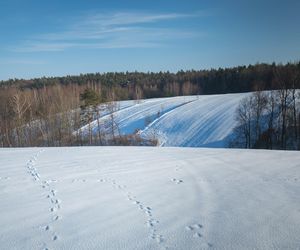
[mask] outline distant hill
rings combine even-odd
[[[136,131],[145,139],[155,138],[161,146],[205,147],[227,147],[235,126],[236,126],[235,116],[236,109],[242,99],[251,94],[249,93],[241,94],[210,95],[196,96],[191,96],[164,98],[141,100],[139,102],[131,101],[122,101],[118,104],[119,110],[114,113],[114,119],[116,126],[114,126],[115,134],[127,135],[132,134]],[[111,134],[111,116],[108,114],[99,119],[101,132],[107,134]],[[98,121],[94,120],[91,125],[94,136],[98,134]],[[88,124],[81,128],[82,134],[87,136],[89,132]]]
[[[78,131],[82,126],[92,121],[91,112],[79,112],[83,106],[94,109],[101,104],[129,100],[133,103],[139,103],[144,99],[163,98],[179,96],[197,96],[236,93],[247,93],[252,91],[271,90],[281,90],[282,94],[277,95],[276,105],[282,110],[282,117],[278,116],[277,126],[280,120],[285,121],[275,129],[270,125],[267,134],[262,134],[256,129],[256,134],[269,140],[273,140],[270,136],[282,144],[279,148],[287,149],[286,144],[293,143],[288,141],[288,134],[294,133],[296,139],[294,148],[300,148],[299,114],[296,102],[297,96],[287,90],[300,89],[300,63],[289,63],[285,65],[272,63],[274,64],[260,64],[222,69],[180,71],[176,73],[165,72],[149,73],[138,72],[100,73],[61,77],[46,77],[29,80],[15,79],[0,82],[0,146],[4,147],[21,146],[59,146],[82,145],[103,145],[100,133],[94,138],[90,137],[88,141],[83,141],[79,133],[74,138],[74,131]],[[200,146],[217,145],[222,146],[225,138],[229,133],[226,129],[221,133],[225,133],[224,137],[220,136],[214,139],[204,140],[205,136],[213,130],[210,122],[201,124],[203,117],[198,117],[196,129],[200,129],[204,135],[201,140],[193,137],[192,128],[178,128],[177,132],[182,131],[189,134],[190,138],[198,142],[187,143],[169,135],[176,134],[176,130],[170,131],[166,126],[174,121],[177,127],[176,121],[186,122],[186,114],[191,111],[184,108],[188,107],[195,110],[195,116],[211,109],[216,113],[208,114],[207,119],[214,120],[214,124],[218,124],[224,112],[233,112],[226,103],[234,102],[235,108],[237,103],[230,99],[221,100],[215,105],[222,106],[221,111],[214,107],[205,106],[207,103],[200,103],[203,98],[215,98],[213,97],[202,97],[194,103],[200,107],[193,107],[193,103],[185,104],[189,97],[183,97],[184,101],[180,101],[174,106],[160,108],[154,107],[149,116],[146,111],[143,119],[137,120],[133,116],[134,124],[140,123],[135,129],[146,129],[140,124],[148,124],[154,121],[155,115],[160,117],[152,127],[158,126],[164,131],[162,135],[155,136],[166,145]],[[175,112],[171,112],[174,108],[181,110],[180,116],[176,117],[171,121],[161,120],[163,115],[167,117]],[[88,107],[88,100],[83,98],[83,93],[92,93],[95,98],[93,107]],[[138,132],[143,137],[152,130]],[[166,133],[172,141],[162,139]],[[127,118],[116,127],[123,125],[125,121],[130,123]],[[188,118],[188,123],[196,122],[192,118]],[[103,116],[103,111],[93,111]],[[272,104],[272,100],[268,100],[268,105]],[[117,111],[114,106],[112,111]],[[194,117],[191,113],[189,117]],[[120,143],[115,141],[115,145]],[[265,148],[266,146],[258,145]]]

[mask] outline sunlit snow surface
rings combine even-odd
[[[0,249],[198,249],[299,249],[300,221],[300,153],[296,152],[191,148],[123,147],[75,147],[71,148],[50,148],[0,149]]]
[[[233,129],[236,125],[235,116],[235,112],[238,105],[242,99],[250,95],[250,93],[243,93],[241,94],[207,95],[193,96],[186,96],[140,100],[139,102],[133,101],[126,101],[117,103],[119,110],[114,113],[114,117],[115,123],[118,127],[116,134],[119,132],[123,135],[134,133],[138,130],[143,138],[158,139],[161,146],[201,147],[228,147],[229,140],[233,134]],[[104,123],[109,123],[111,118],[109,114],[100,118],[100,130],[104,133],[111,133],[111,128]],[[98,132],[98,122],[94,121],[91,125],[96,136]],[[88,134],[88,124],[82,128],[83,134]]]

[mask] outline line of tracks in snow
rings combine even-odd
[[[39,157],[46,150],[42,149],[30,158],[26,164],[27,172],[31,176],[33,181],[37,183],[40,187],[43,195],[48,201],[49,205],[49,220],[38,228],[49,235],[49,241],[41,243],[44,250],[48,250],[50,246],[55,246],[55,242],[60,239],[60,238],[55,229],[55,224],[61,218],[60,213],[62,206],[61,201],[58,196],[57,191],[54,187],[55,180],[47,180],[42,177],[37,169],[37,165]],[[128,202],[132,204],[141,212],[145,215],[145,224],[149,231],[149,237],[155,241],[160,249],[173,249],[168,244],[166,239],[159,231],[159,221],[155,214],[153,207],[139,199],[130,191],[126,185],[122,185],[115,178],[104,178],[100,179],[97,179],[97,182],[103,182],[110,183],[114,189],[123,193]],[[196,238],[200,239],[200,244],[206,244],[206,247],[212,247],[212,244],[206,242],[205,237],[203,234],[203,225],[199,223],[194,223],[186,226],[184,231]],[[176,184],[184,184],[184,180],[177,178],[170,178],[171,181]],[[80,181],[80,179],[73,179],[73,181]],[[81,181],[85,182],[89,180],[84,179]],[[175,171],[179,171],[177,167]]]
[[[30,174],[33,179],[33,181],[37,183],[41,187],[45,194],[45,198],[49,200],[49,214],[51,219],[46,223],[42,226],[39,228],[47,233],[48,233],[51,240],[53,242],[58,241],[59,237],[57,233],[54,229],[55,225],[54,223],[58,220],[60,219],[59,212],[61,208],[61,202],[59,198],[57,196],[57,190],[54,189],[52,183],[56,181],[54,180],[44,180],[41,176],[36,167],[39,156],[46,150],[42,149],[30,158],[26,164],[26,166],[28,174]],[[44,250],[48,250],[48,246],[47,242],[42,242]]]

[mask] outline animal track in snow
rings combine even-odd
[[[192,226],[196,229],[200,229],[204,227],[200,224],[195,224]]]
[[[38,159],[38,156],[45,150],[40,150],[40,151],[30,158],[26,164],[26,167],[29,174],[33,177],[35,181],[39,181],[40,180],[40,176],[35,167],[37,159]]]
[[[83,182],[83,183],[87,181],[86,179],[81,179],[75,178],[77,179],[72,179],[72,183],[77,182]]]
[[[188,231],[194,230],[193,229],[193,227],[191,226],[187,226],[184,228]]]
[[[183,183],[183,180],[174,178],[170,179],[177,184]]]
[[[104,179],[98,179],[97,182],[106,182],[106,180]]]
[[[158,223],[159,225],[159,221],[153,217],[152,208],[149,206],[145,205],[133,195],[129,192],[127,190],[126,194],[127,200],[131,202],[134,206],[135,204],[137,208],[138,209],[146,214],[147,219],[145,223],[147,227],[148,227],[150,231],[150,235],[149,236],[150,238],[155,240],[162,247],[163,247],[164,239],[163,235],[157,233],[157,229],[156,227]],[[116,180],[112,179],[110,180],[109,180],[113,186],[115,188],[121,191],[126,191],[127,187],[126,185],[120,185]],[[166,245],[164,249],[167,249]]]
[[[191,232],[194,234],[192,235],[194,238],[198,238],[203,239],[204,237],[202,232],[201,234],[201,229],[203,229],[203,225],[198,223],[196,224],[190,225],[185,227],[185,230],[189,232]],[[208,247],[212,247],[212,244],[208,242],[204,243],[207,244]]]
[[[154,233],[151,238],[155,239],[157,243],[162,243],[163,241],[163,236],[158,234],[156,234]]]
[[[164,239],[163,236],[157,233],[157,231],[156,227],[158,223],[159,225],[159,221],[154,218],[153,217],[152,208],[148,206],[142,205],[144,204],[137,200],[136,200],[132,203],[137,206],[139,210],[143,211],[146,214],[147,218],[146,225],[150,230],[150,238],[153,239],[159,244],[163,243]]]
[[[202,237],[202,234],[201,234],[198,232],[194,234],[193,237],[198,238]]]
[[[53,189],[51,189],[49,184],[47,184],[48,193],[47,197],[50,201],[51,207],[50,206],[50,211],[52,215],[52,220],[49,222],[52,223],[56,222],[59,218],[58,212],[61,208],[61,200],[57,198],[57,190]],[[59,239],[57,234],[55,231],[51,230],[53,234],[52,240],[55,241]]]
[[[50,205],[49,211],[53,216],[51,221],[49,221],[49,224],[43,227],[44,231],[51,231],[52,233],[52,240],[55,241],[59,238],[58,237],[55,231],[52,230],[53,226],[50,227],[50,224],[58,220],[59,216],[58,217],[57,212],[61,207],[61,202],[56,196],[57,192],[55,189],[51,189],[50,184],[58,181],[54,179],[48,180],[42,180],[42,179],[36,167],[36,163],[40,154],[45,150],[40,150],[37,154],[30,158],[28,162],[26,164],[27,171],[29,175],[33,177],[34,181],[38,182],[43,190],[47,192],[46,198],[50,200]],[[46,243],[44,243],[45,249],[48,249]]]
[[[56,208],[55,207],[51,207],[50,210],[51,212],[55,212],[56,210]]]
[[[203,228],[203,225],[199,224],[192,224],[194,225],[187,226],[184,228],[188,231],[195,231]]]
[[[49,192],[51,192],[52,196],[56,196],[57,191],[53,189]]]
[[[160,222],[156,220],[151,218],[152,219],[148,219],[147,224],[148,227],[153,227]]]
[[[53,217],[53,221],[57,221],[59,218],[59,216],[57,215]]]

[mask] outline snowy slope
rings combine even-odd
[[[194,96],[188,96],[186,97],[160,98],[149,99],[145,100],[133,101],[121,101],[116,103],[117,108],[114,114],[114,118],[117,125],[122,135],[123,134],[131,134],[138,130],[144,129],[148,124],[146,124],[147,120],[152,121],[158,117],[174,109],[192,101],[197,98]],[[101,124],[101,131],[111,132],[111,127],[106,123],[109,123],[111,119],[110,112],[104,111],[104,116],[102,116],[100,120]],[[98,124],[96,119],[91,125],[94,133],[97,134],[98,128]],[[84,133],[88,133],[88,124],[81,128]]]
[[[299,249],[300,221],[300,179],[300,152],[185,148],[106,147],[52,148],[0,149],[0,249],[168,249]]]
[[[178,146],[201,147],[227,147],[228,141],[232,134],[236,123],[234,118],[236,109],[241,99],[249,95],[249,93],[238,94],[190,96],[186,96],[167,98],[162,98],[143,100],[139,103],[132,101],[120,102],[120,105],[125,107],[114,113],[114,118],[118,127],[118,131],[122,134],[131,134],[138,130],[142,137],[149,138],[158,138],[161,146]],[[100,119],[101,125],[101,131],[111,133],[111,128],[108,124],[111,118],[108,114]],[[92,124],[94,133],[97,134],[98,128],[96,120]],[[87,124],[82,130],[85,135],[89,132]]]
[[[152,135],[154,130],[159,134],[160,140],[163,146],[213,147],[225,147],[236,123],[235,120],[235,112],[240,100],[250,94],[228,94],[224,95],[217,95],[201,96],[195,101],[182,106],[173,111],[168,113],[155,121],[142,132],[142,135]]]

